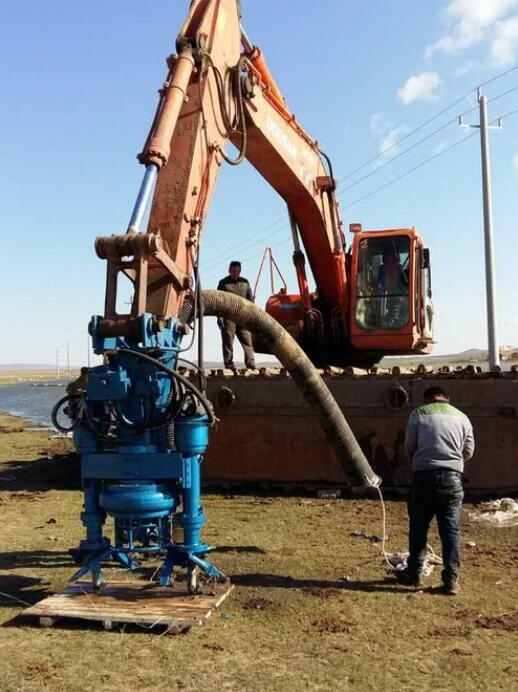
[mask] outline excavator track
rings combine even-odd
[[[441,386],[455,404],[469,416],[473,423],[476,442],[476,453],[465,469],[466,492],[470,495],[503,495],[518,491],[518,365],[507,372],[483,372],[477,367],[442,367],[437,370],[421,365],[415,370],[373,368],[367,371],[350,368],[328,368],[319,371],[346,417],[374,471],[383,478],[383,488],[404,493],[411,482],[411,467],[404,450],[405,427],[410,410],[421,403],[424,390],[433,385]],[[262,368],[257,371],[213,369],[207,372],[207,394],[213,404],[218,421],[211,434],[211,440],[204,462],[203,478],[205,485],[295,489],[347,490],[348,485],[316,415],[307,404],[293,380],[283,368]]]

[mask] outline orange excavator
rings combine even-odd
[[[176,42],[177,54],[168,57],[169,72],[164,83],[154,121],[139,160],[147,167],[146,178],[129,231],[138,229],[144,205],[156,181],[147,233],[161,249],[147,265],[147,276],[139,281],[140,301],[135,317],[143,310],[163,319],[179,314],[190,274],[195,266],[200,237],[221,165],[225,160],[234,165],[246,158],[287,203],[293,242],[298,294],[292,296],[283,291],[269,298],[265,309],[294,337],[315,364],[371,366],[385,354],[423,354],[431,351],[433,340],[429,253],[414,228],[364,232],[358,224],[352,224],[353,240],[347,252],[336,196],[336,186],[330,159],[297,122],[270,73],[260,50],[251,43],[240,24],[240,3],[236,0],[194,0]],[[317,288],[310,292],[305,268],[306,254]],[[229,139],[239,152],[233,160],[224,151]],[[256,335],[256,351],[269,352],[268,346]]]
[[[335,419],[329,409],[315,416],[297,388],[325,380],[339,409],[346,412],[361,449],[388,487],[408,487],[411,472],[402,442],[409,409],[420,402],[424,388],[438,383],[473,420],[478,449],[468,471],[472,489],[500,491],[518,489],[515,455],[517,441],[518,381],[516,372],[485,374],[467,370],[433,373],[424,365],[415,373],[359,373],[349,366],[371,367],[384,354],[428,354],[434,342],[429,251],[414,228],[368,231],[351,223],[352,241],[346,249],[336,196],[336,185],[330,160],[296,120],[267,67],[262,53],[242,30],[239,0],[193,0],[177,39],[176,54],[170,56],[156,114],[139,160],[147,167],[143,183],[126,236],[113,241],[116,251],[101,251],[104,241],[98,242],[98,252],[109,259],[107,305],[103,325],[114,324],[114,334],[129,331],[145,314],[152,314],[155,331],[173,315],[191,326],[193,295],[203,294],[195,314],[216,315],[226,308],[218,291],[193,291],[191,276],[200,288],[198,260],[201,234],[221,166],[248,160],[286,202],[294,246],[294,262],[299,292],[295,296],[283,291],[269,298],[265,311],[294,338],[314,364],[325,368],[317,377],[307,372],[300,378],[299,357],[278,348],[285,336],[274,339],[262,327],[262,318],[247,324],[254,334],[256,350],[277,355],[286,368],[245,378],[215,370],[207,380],[207,393],[221,422],[204,459],[204,480],[210,483],[266,482],[271,485],[342,486],[345,466],[336,462],[337,447],[320,423]],[[113,293],[117,271],[130,277],[136,290],[130,317],[116,315]],[[230,318],[246,324],[248,306],[233,307]],[[152,202],[146,234],[138,233],[148,201]],[[306,257],[317,285],[310,291],[305,268]],[[363,485],[373,485],[372,476],[364,469],[359,471]],[[229,140],[238,150],[233,160],[225,150]],[[494,429],[500,430],[499,445],[494,445]]]

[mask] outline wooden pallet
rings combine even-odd
[[[101,622],[105,630],[112,630],[117,624],[129,623],[142,626],[147,629],[160,628],[172,634],[183,632],[192,627],[203,625],[214,611],[225,599],[233,588],[230,584],[213,584],[203,587],[203,592],[195,595],[188,595],[184,582],[165,587],[142,581],[125,582],[121,581],[104,583],[99,591],[94,591],[91,583],[79,581],[23,611],[23,616],[38,617],[40,626],[49,628],[62,618]]]

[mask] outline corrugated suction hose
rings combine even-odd
[[[268,347],[271,353],[275,355],[298,385],[306,400],[318,415],[324,430],[351,485],[352,490],[359,493],[377,487],[381,484],[381,478],[375,474],[367,460],[338,405],[318,372],[301,348],[281,325],[261,309],[249,301],[227,292],[215,290],[203,290],[202,294],[203,314],[207,316],[220,316],[233,322],[257,335]]]

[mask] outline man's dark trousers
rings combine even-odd
[[[252,340],[251,332],[242,328],[235,323],[229,320],[224,320],[221,327],[224,363],[225,367],[230,368],[234,368],[233,356],[234,338],[237,337],[243,348],[245,359],[245,367],[255,369],[255,357]]]
[[[409,541],[410,553],[407,567],[409,574],[415,577],[421,572],[426,553],[428,529],[432,518],[436,516],[442,546],[443,564],[442,580],[444,584],[450,584],[458,578],[459,563],[460,523],[463,495],[462,478],[459,472],[443,468],[426,471],[415,472],[413,486],[408,506],[410,521]]]

